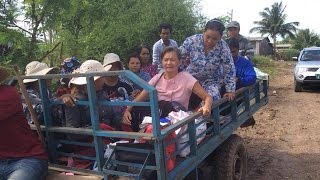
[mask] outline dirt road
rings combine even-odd
[[[274,180],[291,179],[295,180],[312,179],[316,180],[320,179],[320,90],[295,93],[293,90],[293,72],[294,62],[287,62],[281,61],[276,63],[278,70],[276,77],[271,77],[269,91],[269,103],[257,112],[254,116],[257,122],[255,126],[238,130],[238,134],[244,138],[247,144],[248,156],[248,180]]]

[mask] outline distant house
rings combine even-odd
[[[268,37],[249,37],[248,39],[251,43],[253,47],[256,56],[257,55],[272,55],[273,47],[273,46]]]
[[[293,46],[290,44],[277,44],[277,48],[279,51],[289,49]]]
[[[273,43],[271,43],[268,37],[248,37],[248,39],[251,43],[253,47],[256,56],[257,55],[272,55],[273,49]],[[290,49],[293,46],[290,44],[277,44],[277,50],[281,51],[282,50]]]

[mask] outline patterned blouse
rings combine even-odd
[[[155,76],[157,73],[158,75],[158,66],[156,65],[150,64],[145,67],[141,67],[141,70],[149,74],[151,78]]]
[[[225,41],[221,40],[217,43],[213,49],[207,54],[205,54],[203,39],[203,34],[196,34],[186,39],[180,48],[179,48],[184,59],[188,59],[190,61],[184,61],[183,64],[185,66],[185,70],[194,76],[200,83],[208,93],[208,94],[212,96],[214,100],[220,99],[220,92],[219,94],[221,84],[225,84],[226,90],[228,92],[235,92],[235,72],[236,72],[233,60],[228,46]]]

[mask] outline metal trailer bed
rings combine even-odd
[[[142,176],[146,169],[155,170],[158,179],[183,179],[191,172],[195,172],[198,178],[198,168],[206,161],[210,163],[223,165],[228,163],[219,163],[217,159],[212,158],[214,154],[220,152],[214,152],[223,142],[227,148],[236,138],[231,138],[238,127],[263,106],[268,103],[267,89],[268,91],[268,81],[258,81],[255,85],[237,90],[236,95],[236,100],[229,103],[224,98],[213,104],[211,117],[205,120],[212,124],[201,134],[196,137],[196,127],[201,123],[195,124],[195,119],[201,115],[200,113],[195,113],[175,124],[171,125],[165,129],[161,129],[159,121],[158,103],[157,93],[155,88],[149,85],[130,71],[124,70],[111,72],[83,74],[35,76],[21,77],[28,79],[38,79],[42,102],[44,109],[44,125],[41,126],[47,141],[49,157],[50,167],[55,168],[60,168],[77,173],[94,174],[102,176],[106,179],[116,176],[127,176],[142,180]],[[88,105],[90,109],[91,124],[91,128],[79,128],[59,127],[53,126],[53,120],[50,115],[50,107],[54,104],[62,104],[62,102],[49,100],[46,82],[47,79],[78,77],[85,76],[87,80],[88,101],[76,101],[80,105]],[[98,104],[108,106],[145,106],[151,108],[153,134],[135,132],[113,131],[104,131],[99,129],[99,117],[95,112]],[[149,94],[150,100],[147,102],[139,102],[119,101],[115,102],[107,101],[97,101],[93,78],[95,76],[111,76],[118,75],[126,77],[146,90]],[[137,152],[142,152],[147,154],[154,153],[155,161],[155,165],[148,165],[146,161],[141,164],[119,161],[113,158],[104,159],[104,151],[106,146],[102,141],[102,137],[137,139],[146,139],[154,145],[152,150],[132,148],[122,148],[122,150]],[[190,154],[185,158],[177,158],[175,166],[170,172],[167,172],[167,162],[169,158],[165,156],[165,149],[170,143],[174,143],[178,137],[168,142],[163,140],[171,133],[184,125],[188,125],[189,143],[182,148],[190,146]],[[212,171],[212,173],[218,173],[218,176],[230,176],[225,173],[232,173],[233,179],[246,179],[246,153],[243,158],[236,155],[233,163],[232,172],[226,172],[217,166],[218,172]],[[96,162],[96,170],[81,169],[59,165],[57,159],[62,156],[91,160]],[[58,150],[58,144],[68,144],[95,148],[95,156],[91,157]],[[93,143],[88,143],[59,139],[58,133],[63,134],[77,134],[93,136]],[[124,166],[135,167],[139,169],[136,173],[121,172],[108,167],[112,163]],[[226,116],[221,116],[219,112],[229,107],[232,112]],[[196,143],[196,138],[205,134],[206,138],[199,144]],[[177,156],[182,149],[176,151],[173,156]],[[237,152],[229,152],[232,154],[237,154]],[[228,149],[223,149],[223,151],[228,151]]]

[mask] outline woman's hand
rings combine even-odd
[[[202,112],[204,117],[205,117],[205,118],[210,116],[211,112],[211,107],[204,106],[200,108],[199,107],[198,112]]]
[[[132,116],[131,115],[130,111],[127,109],[126,109],[123,115],[122,119],[122,123],[127,125],[131,125]]]
[[[225,97],[229,100],[227,101],[231,101],[235,99],[235,92],[226,92],[223,97]]]
[[[63,95],[58,99],[61,99],[65,105],[71,107],[75,106],[76,99],[73,95],[69,94],[65,94]]]
[[[133,91],[131,95],[134,100],[141,92],[141,90],[137,89]]]

